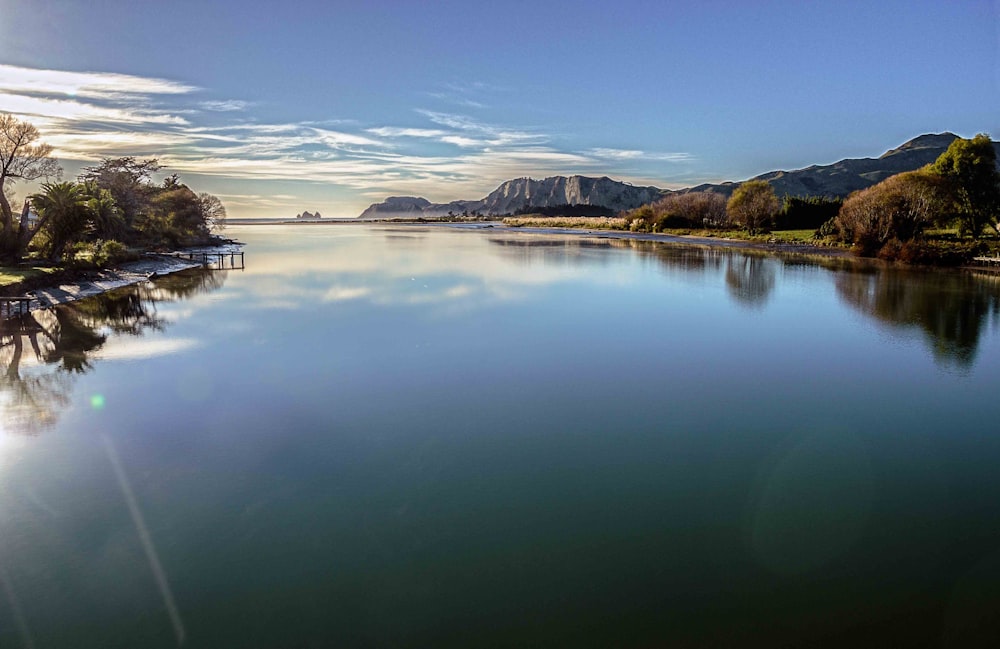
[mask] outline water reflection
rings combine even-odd
[[[610,263],[611,255],[585,256],[589,249],[629,250],[654,261],[670,275],[698,276],[723,279],[730,298],[741,308],[760,309],[766,306],[776,290],[779,271],[786,268],[823,268],[834,273],[837,295],[848,305],[894,328],[916,328],[923,332],[937,362],[967,369],[974,363],[983,329],[991,316],[1000,316],[1000,276],[950,271],[927,272],[885,267],[834,256],[774,255],[756,251],[668,244],[634,239],[539,237],[491,237],[489,241],[504,257],[524,266],[559,262],[583,264]]]
[[[724,272],[726,285],[729,294],[738,305],[751,308],[760,308],[764,306],[775,289],[778,269],[784,261],[780,258],[753,251],[737,251],[726,249],[683,245],[679,246],[640,240],[620,240],[614,242],[615,246],[631,249],[655,259],[664,267],[670,269],[682,269],[687,272],[710,273],[714,275]]]
[[[974,363],[982,331],[991,316],[995,319],[1000,313],[1000,276],[955,272],[915,272],[896,269],[881,269],[871,273],[839,273],[836,279],[837,294],[845,303],[883,323],[899,328],[914,328],[922,331],[937,362],[967,369]]]
[[[268,226],[252,226],[254,269],[232,276],[218,294],[137,317],[126,300],[117,325],[77,307],[76,324],[108,339],[81,357],[98,370],[83,377],[55,359],[37,372],[64,380],[73,403],[104,389],[107,408],[64,408],[55,429],[36,439],[1,438],[0,564],[18,603],[0,604],[0,646],[18,646],[18,615],[43,646],[381,646],[465,647],[478,637],[495,646],[726,646],[739,636],[747,646],[911,646],[988,619],[1000,545],[992,514],[1000,497],[1000,447],[981,422],[997,419],[998,345],[990,326],[981,333],[976,382],[948,372],[921,372],[931,361],[922,344],[885,345],[912,333],[883,333],[834,291],[837,279],[879,282],[874,275],[728,251],[608,240],[517,245],[532,237],[433,230],[421,241],[386,236],[367,227],[301,227],[280,237]],[[103,363],[106,358],[182,340],[205,344],[198,352],[137,363]],[[170,333],[129,340],[112,329],[147,331],[166,316]],[[35,356],[24,336],[20,377]],[[295,313],[271,308],[277,298],[297,306]],[[747,314],[742,298],[764,307]]]
[[[0,385],[0,407],[3,411],[4,429],[13,433],[34,435],[54,425],[60,412],[69,404],[74,374],[83,374],[90,370],[93,353],[102,348],[111,335],[141,336],[147,331],[162,331],[169,322],[156,310],[159,303],[176,301],[220,288],[226,280],[226,271],[194,270],[163,277],[151,282],[124,287],[90,298],[11,318],[0,320],[0,366],[4,367]]]
[[[595,250],[605,252],[613,248],[625,248],[620,244],[628,242],[607,239],[577,238],[559,238],[542,235],[537,237],[529,236],[505,237],[491,237],[487,240],[500,254],[501,258],[521,266],[557,262],[581,263],[585,260],[588,265],[609,265],[612,261],[612,256],[605,254],[588,254]]]

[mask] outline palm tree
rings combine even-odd
[[[67,244],[81,237],[85,232],[92,214],[87,204],[87,197],[81,185],[69,181],[59,183],[46,183],[41,186],[42,192],[31,196],[30,200],[41,218],[34,232],[45,230],[48,235],[48,241],[45,247],[49,257],[55,260],[60,260]]]
[[[83,182],[83,190],[87,200],[94,238],[106,240],[124,240],[126,232],[126,225],[121,211],[114,199],[110,191],[101,188],[93,181]]]

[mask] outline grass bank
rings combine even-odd
[[[819,249],[851,251],[863,257],[871,256],[912,265],[939,266],[956,266],[975,263],[976,258],[1000,256],[1000,236],[988,232],[976,240],[960,237],[956,229],[929,229],[921,239],[895,246],[901,250],[866,254],[854,247],[830,237],[816,237],[816,229],[776,230],[766,233],[750,235],[747,231],[735,229],[665,228],[648,234],[677,237],[687,237],[704,240],[740,241],[767,246],[809,247]],[[553,228],[630,231],[628,221],[622,218],[604,217],[546,217],[539,214],[503,218],[503,224],[512,227]]]
[[[22,284],[37,281],[50,281],[55,278],[60,274],[64,272],[62,268],[50,266],[38,266],[4,267],[0,266],[0,293],[6,294],[7,291],[14,289]]]

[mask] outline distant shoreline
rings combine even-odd
[[[489,230],[513,234],[519,233],[582,236],[613,239],[646,241],[736,249],[758,250],[775,253],[785,253],[856,259],[847,249],[841,248],[781,242],[768,243],[729,238],[657,233],[630,232],[617,230],[581,228],[517,227],[507,226],[498,221],[473,221],[463,222],[385,218],[381,219],[348,218],[325,218],[317,220],[251,219],[228,220],[228,225],[316,225],[320,224],[341,225],[375,225],[382,224],[396,226],[429,227],[448,227],[467,230]]]

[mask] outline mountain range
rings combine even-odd
[[[435,218],[451,214],[476,213],[487,215],[503,215],[538,208],[547,208],[569,205],[597,206],[616,211],[632,209],[674,192],[650,186],[641,187],[603,177],[597,178],[574,176],[553,176],[540,181],[525,177],[506,181],[484,198],[477,200],[459,200],[448,203],[433,203],[421,197],[391,197],[380,203],[371,204],[359,218],[378,218],[414,217]],[[852,192],[875,184],[895,174],[917,169],[936,160],[958,136],[950,133],[920,135],[876,158],[845,159],[829,165],[815,165],[792,171],[772,171],[752,178],[768,181],[778,195],[844,197]],[[676,191],[680,193],[704,191],[730,195],[740,182],[725,182],[717,184],[704,184]],[[1000,161],[1000,143],[994,142],[995,146]]]

